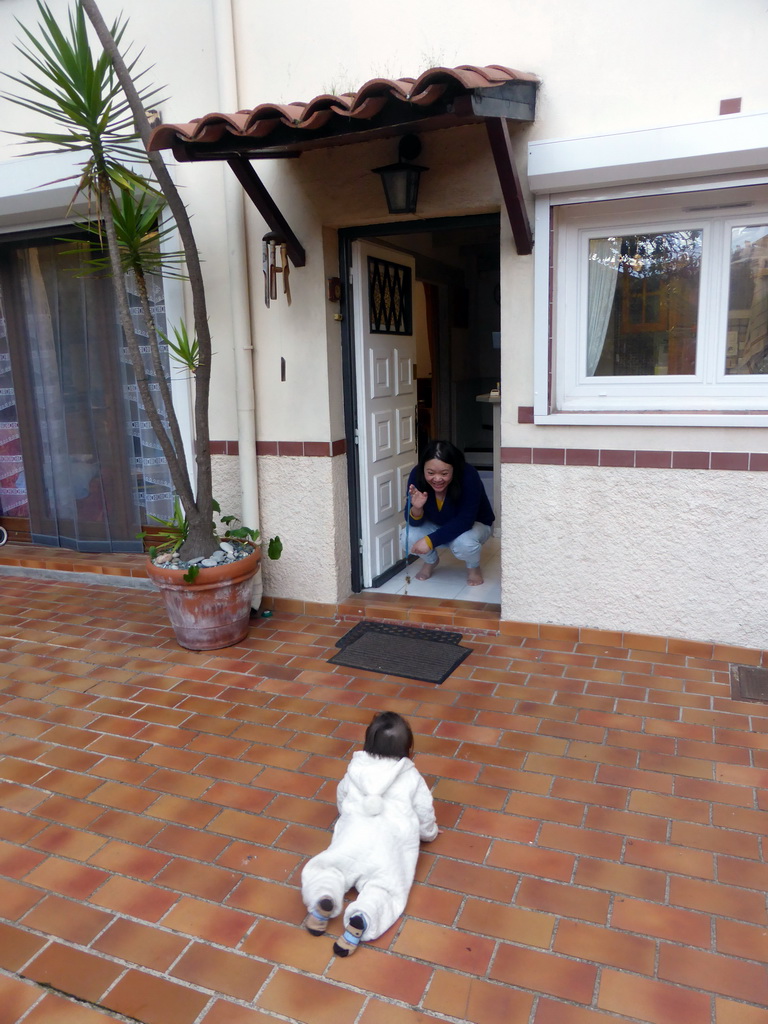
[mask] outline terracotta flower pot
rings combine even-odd
[[[213,650],[236,644],[247,635],[251,611],[252,581],[260,566],[261,549],[256,547],[251,554],[242,559],[214,567],[201,568],[193,583],[184,583],[182,571],[155,565],[148,558],[147,575],[159,589],[178,642],[182,647],[193,650]]]

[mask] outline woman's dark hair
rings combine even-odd
[[[451,482],[446,492],[453,502],[458,502],[461,496],[462,487],[465,465],[465,458],[462,451],[450,442],[445,440],[435,440],[429,442],[421,453],[418,463],[415,484],[418,490],[428,492],[432,490],[424,475],[424,467],[427,461],[436,460],[449,464],[453,469],[453,474]]]
[[[375,715],[366,731],[364,746],[365,752],[377,756],[398,759],[411,756],[413,751],[413,736],[412,731],[407,721],[395,712],[385,711]]]

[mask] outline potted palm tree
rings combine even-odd
[[[17,47],[30,71],[10,78],[21,90],[6,98],[54,122],[55,130],[18,133],[26,140],[49,147],[43,152],[77,152],[84,158],[72,200],[84,198],[89,212],[86,226],[106,242],[106,257],[92,262],[94,271],[108,267],[125,344],[133,366],[142,404],[166,459],[177,500],[174,516],[166,525],[159,551],[150,547],[148,574],[161,590],[179,643],[192,649],[211,649],[237,643],[247,632],[251,608],[252,579],[259,568],[261,552],[257,530],[231,528],[231,516],[214,523],[214,512],[221,512],[213,496],[208,413],[212,350],[200,260],[189,217],[161,154],[146,151],[150,128],[148,113],[157,103],[157,90],[137,86],[145,72],[134,75],[137,59],[127,63],[119,49],[127,25],[121,18],[108,28],[94,0],[77,0],[62,28],[44,2],[37,0],[40,22],[34,30],[21,24],[22,38]],[[150,305],[146,283],[149,274],[182,275],[188,280],[194,325],[191,337],[183,323],[173,329],[174,341],[163,335]],[[196,484],[191,479],[161,351],[161,344],[193,374]],[[130,309],[125,276],[131,275],[140,299],[143,331],[138,332]],[[144,371],[144,345],[159,383],[158,393],[149,388]],[[182,250],[168,253],[160,246],[175,225]],[[92,50],[86,17],[101,43],[101,52]],[[268,547],[269,557],[278,558],[283,545],[274,537]]]

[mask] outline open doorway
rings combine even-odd
[[[498,469],[498,404],[487,399],[500,382],[500,327],[499,218],[495,215],[350,229],[341,233],[346,278],[352,285],[345,318],[346,364],[345,394],[350,458],[351,525],[353,544],[353,590],[376,589],[383,592],[491,603],[500,603],[500,517]],[[483,573],[487,583],[480,587],[467,587],[465,568],[447,552],[431,581],[406,581],[408,570],[396,540],[402,518],[407,474],[425,444],[436,437],[453,440],[480,474],[496,512],[495,536],[484,546]],[[407,280],[412,266],[412,282],[392,300],[405,303],[407,318],[390,336],[378,336],[373,349],[361,341],[370,321],[369,292],[362,251],[373,250]],[[375,444],[383,446],[385,458],[394,453],[392,469],[379,459]],[[388,418],[382,408],[390,381],[392,415]],[[366,378],[366,366],[381,366],[375,383]],[[409,405],[416,413],[413,427],[403,411]],[[387,345],[392,351],[391,370],[386,368]],[[408,364],[412,358],[413,386],[410,390]],[[377,396],[375,410],[366,400],[374,392]]]

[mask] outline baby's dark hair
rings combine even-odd
[[[413,736],[412,731],[407,721],[395,712],[385,711],[375,715],[366,731],[364,746],[365,752],[377,756],[398,759],[411,756],[413,751]]]

